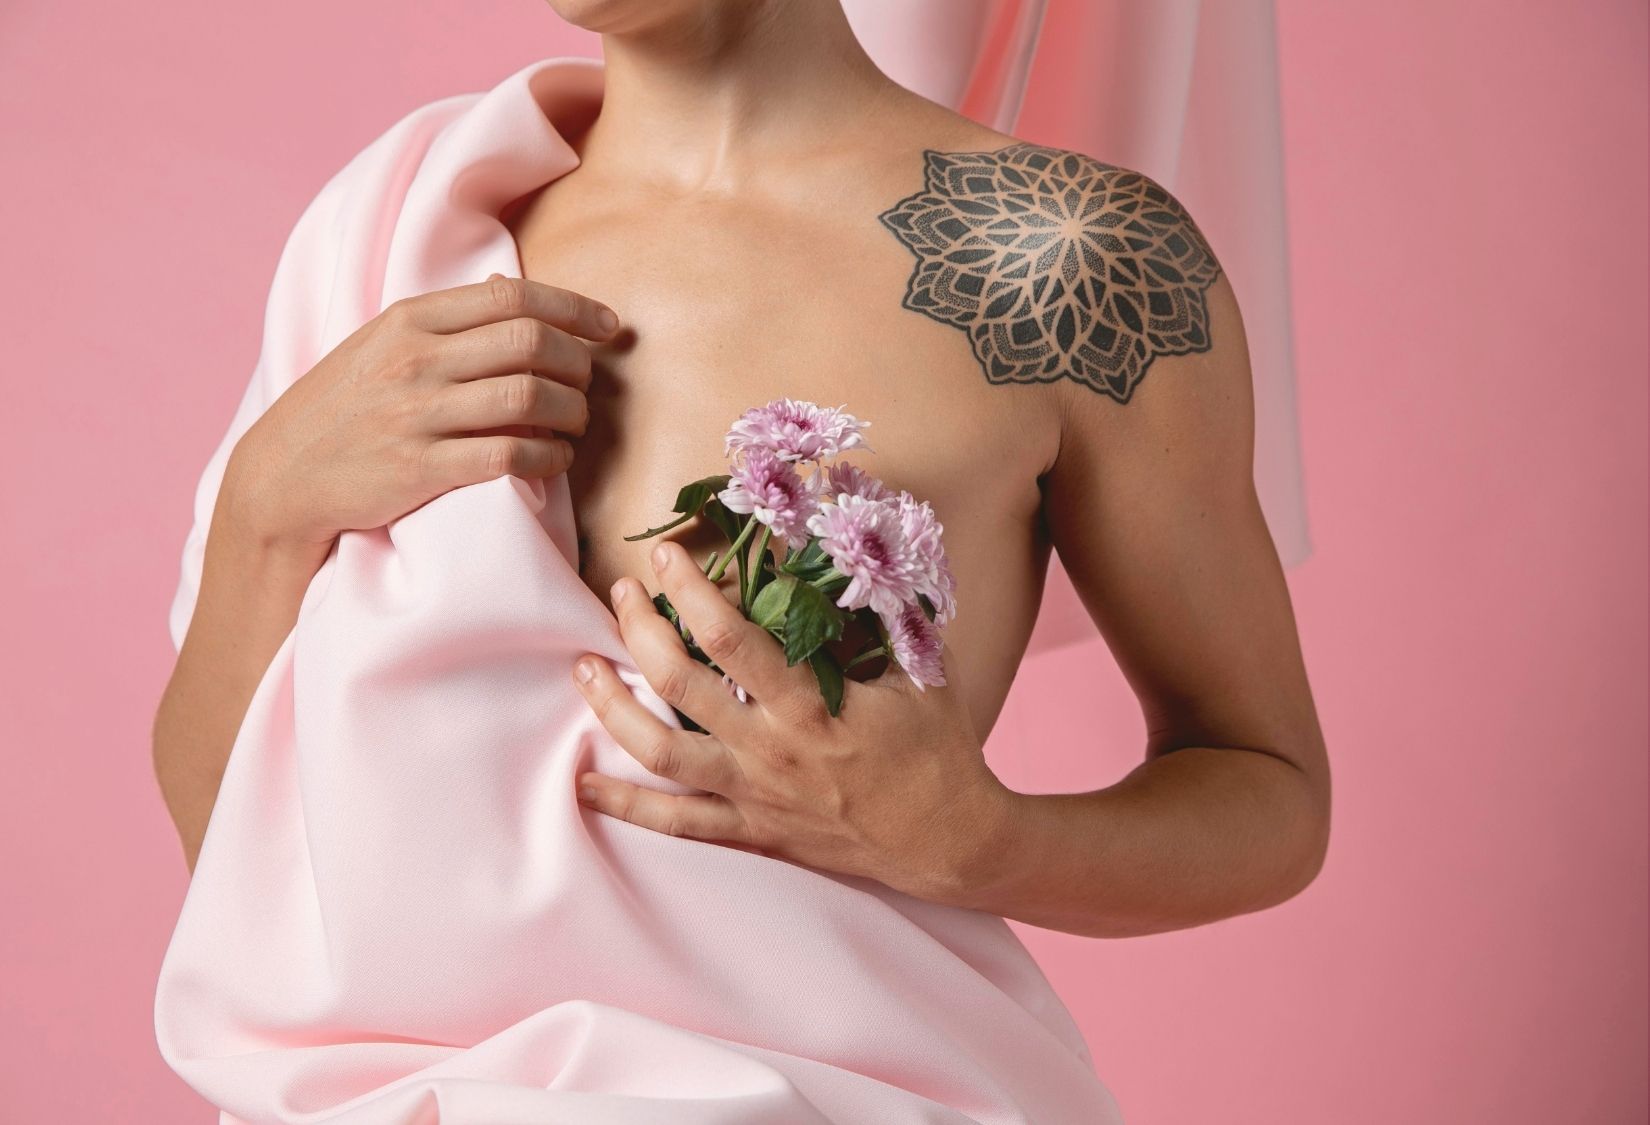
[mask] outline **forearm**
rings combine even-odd
[[[328,544],[275,541],[257,533],[243,520],[230,516],[221,501],[207,536],[199,594],[191,622],[153,724],[153,766],[162,794],[181,839],[187,864],[193,870],[233,743],[253,694],[277,649],[291,630],[307,586],[329,550]]]
[[[1148,760],[1112,787],[1081,794],[1007,794],[1001,810],[958,871],[948,901],[1043,927],[1094,937],[1127,937],[1186,928],[1276,905],[1304,889],[1320,868],[1328,836],[1328,790],[1286,759],[1254,751],[1193,747]]]

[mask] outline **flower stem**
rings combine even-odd
[[[858,664],[885,653],[887,645],[879,643],[857,655],[842,667],[845,672]]]
[[[707,577],[714,583],[720,580],[733,556],[738,553],[747,541],[752,531],[758,522],[753,515],[747,518],[746,522],[720,562],[713,570],[707,573]]]
[[[772,532],[771,526],[764,525],[763,530],[756,543],[749,584],[741,590],[741,604],[748,616],[749,604],[755,593],[755,582],[761,571],[762,564],[766,554]]]

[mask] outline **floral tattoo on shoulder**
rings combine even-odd
[[[1126,404],[1155,357],[1206,351],[1211,345],[1205,294],[1222,268],[1190,216],[1163,186],[1136,172],[1066,150],[1018,142],[994,151],[958,153],[925,150],[925,186],[878,216],[880,220],[916,257],[902,306],[966,331],[974,355],[991,383],[1047,383],[1067,377]]]

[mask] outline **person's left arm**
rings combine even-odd
[[[1287,585],[1253,485],[1253,388],[1241,315],[1223,272],[1204,293],[1184,292],[1208,325],[1191,351],[1149,357],[1134,385],[1118,397],[1073,379],[1059,385],[1066,406],[1060,451],[1044,482],[1045,517],[1064,566],[1141,704],[1147,728],[1145,760],[1121,780],[1096,792],[1025,797],[1000,845],[1001,864],[978,877],[972,903],[1036,924],[1100,936],[1129,936],[1185,928],[1280,904],[1312,883],[1324,863],[1330,827],[1331,783],[1326,748],[1304,666]]]
[[[693,660],[638,581],[627,578],[615,586],[616,610],[625,644],[653,689],[710,733],[678,731],[644,708],[601,657],[587,657],[593,676],[580,685],[610,734],[652,772],[708,793],[678,796],[595,774],[582,775],[593,808],[657,831],[745,845],[828,870],[868,876],[916,896],[1086,936],[1124,937],[1190,927],[1282,903],[1310,884],[1325,861],[1330,819],[1330,773],[1283,574],[1253,486],[1253,394],[1241,318],[1227,279],[1221,274],[1205,287],[1182,292],[1188,313],[1206,325],[1160,355],[1142,339],[1139,363],[1120,386],[1082,369],[1047,389],[1063,398],[1060,452],[1043,479],[1046,519],[1065,567],[1141,704],[1148,730],[1144,761],[1114,785],[1081,794],[1021,794],[1004,787],[990,770],[954,684],[921,692],[897,669],[865,683],[848,681],[840,717],[827,716],[808,667],[787,667],[774,639],[739,613],[676,543],[660,547],[657,579],[702,649],[755,697],[741,705],[712,670]],[[1137,309],[1173,318],[1182,310],[1135,292]]]

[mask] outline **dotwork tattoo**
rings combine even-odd
[[[1126,404],[1154,357],[1205,351],[1211,346],[1205,293],[1222,269],[1193,220],[1167,191],[1141,174],[1073,152],[1020,142],[994,151],[953,153],[925,150],[925,186],[878,216],[880,220],[918,259],[901,305],[967,332],[974,355],[993,384],[1050,382],[1068,377]]]

